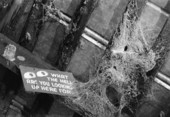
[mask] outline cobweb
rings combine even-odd
[[[89,82],[80,84],[80,83],[77,84],[77,88],[79,92],[79,96],[74,98],[70,98],[65,102],[71,106],[70,103],[71,101],[73,105],[76,105],[74,110],[83,110],[83,115],[87,116],[102,117],[108,117],[121,116],[124,108],[128,108],[131,113],[134,114],[137,106],[140,102],[140,97],[144,97],[147,89],[146,83],[149,79],[146,74],[146,73],[154,68],[156,64],[156,59],[158,58],[156,54],[153,50],[152,47],[156,38],[154,34],[153,27],[147,25],[143,25],[141,20],[137,13],[138,9],[137,5],[136,0],[131,0],[128,5],[127,9],[123,15],[122,21],[114,35],[111,43],[106,51],[106,54],[104,55],[100,64],[98,67],[96,75],[91,77]],[[106,91],[111,88],[110,92]]]

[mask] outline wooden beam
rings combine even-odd
[[[0,33],[0,64],[4,65],[4,66],[17,74],[21,75],[20,74],[20,72],[18,72],[18,69],[20,65],[23,65],[31,67],[36,67],[44,69],[49,69],[58,70],[58,69],[45,62],[38,57],[27,50],[14,42],[7,37]],[[53,96],[58,100],[61,101],[65,105],[73,110],[77,111],[81,113],[83,113],[85,111],[87,113],[91,113],[87,111],[89,110],[84,109],[80,106],[73,102],[69,97],[65,97],[56,95],[57,96]],[[64,101],[67,100],[66,102]],[[36,94],[35,95],[36,97]]]
[[[0,63],[4,65],[4,66],[8,68],[12,71],[16,73],[16,70],[14,70],[15,67],[19,68],[19,65],[24,65],[32,67],[44,68],[49,69],[54,69],[58,70],[49,64],[45,62],[24,48],[14,42],[7,37],[0,33]]]

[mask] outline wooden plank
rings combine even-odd
[[[71,59],[71,60],[67,68],[67,72],[68,71],[72,72],[74,76],[78,81],[85,82],[89,81],[89,76],[93,74],[94,74],[98,64],[99,64],[99,61],[102,56],[102,55],[104,52],[105,51],[101,49],[96,46],[90,42],[83,38],[81,38],[80,43],[80,44],[77,48]]]
[[[66,27],[58,22],[59,21],[55,21],[51,22],[52,21],[47,21],[41,26],[38,37],[39,38],[32,38],[32,40],[28,42],[31,43],[35,43],[31,46],[35,45],[35,47],[33,51],[33,53],[40,57],[51,64],[55,65],[55,64],[58,59],[58,55],[59,47],[64,39],[64,38],[66,34]],[[75,12],[75,10],[78,6],[79,8],[80,2],[83,0],[68,0],[64,2],[60,0],[59,1],[55,0],[54,3],[54,4],[57,9],[62,11],[70,15],[72,17]],[[67,10],[70,8],[75,8],[75,9],[73,9]],[[29,31],[27,32],[31,35],[32,35]],[[36,40],[37,39],[37,41],[33,41]]]
[[[1,13],[0,18],[0,23],[4,17],[7,13],[12,5],[13,0],[1,0],[0,3],[0,15]],[[0,30],[1,30],[1,29],[0,28]]]
[[[81,7],[78,9],[74,15],[74,17],[70,26],[71,26],[71,30],[69,32],[67,36],[66,34],[65,40],[64,38],[63,44],[64,45],[60,46],[60,52],[59,54],[60,58],[57,63],[57,65],[60,70],[64,70],[66,69],[68,64],[69,64],[70,60],[78,45],[80,40],[80,38],[85,28],[85,26],[87,22],[88,21],[91,14],[95,8],[98,2],[98,0],[93,0],[89,1],[82,3]]]
[[[26,22],[30,12],[33,4],[34,2],[34,0],[14,0],[14,2],[10,8],[10,9],[7,13],[3,19],[0,23],[0,27],[1,33],[2,33],[8,36],[8,37],[16,42],[18,41],[20,37]]]
[[[1,57],[4,57],[2,58],[1,59],[4,66],[15,72],[17,72],[13,70],[14,66],[19,67],[19,65],[23,65],[33,67],[45,68],[50,69],[57,69],[53,67],[49,64],[48,64],[36,56],[34,55],[30,52],[19,45],[12,41],[8,38],[2,34],[0,34],[0,53]],[[15,48],[16,51],[8,51],[10,47]],[[4,59],[5,57],[6,61]],[[12,58],[14,59],[11,59]]]
[[[63,41],[66,29],[63,25],[57,22],[46,22],[42,28],[38,37],[38,39],[36,43],[35,47],[33,51],[33,53],[45,60],[52,64],[55,64],[56,60],[57,60],[58,56],[57,57],[58,53],[59,47],[62,42]]]
[[[88,22],[87,27],[88,27],[95,31],[101,35],[105,38],[109,40],[110,40],[113,34],[113,33],[116,29],[121,20],[123,13],[124,12],[127,5],[129,1],[130,0],[100,0],[98,4],[98,6],[94,11],[91,16]]]
[[[43,11],[43,4],[39,1],[35,1],[34,6],[31,11],[30,13],[30,17],[27,20],[27,22],[23,30],[22,34],[20,38],[19,43],[21,45],[30,51],[33,51],[34,47],[38,37],[37,36],[39,33],[40,28],[43,22],[43,14],[44,16]]]
[[[168,14],[160,9],[160,8],[149,2],[146,2],[146,4],[142,11],[138,21],[137,22],[137,29],[139,30],[135,30],[142,35],[141,36],[140,38],[144,41],[142,42],[147,45],[149,49],[150,48],[151,48],[155,42],[157,38],[161,32],[165,25],[168,19],[169,15],[170,14]]]

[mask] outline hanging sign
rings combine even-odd
[[[51,94],[55,94],[65,96],[76,96],[77,94],[77,92],[74,84],[75,80],[72,74],[73,73],[65,72],[64,72],[52,70],[41,69],[29,67],[24,66],[20,66],[20,69],[24,85],[26,91],[35,92],[47,93]]]

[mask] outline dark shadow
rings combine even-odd
[[[166,12],[170,13],[170,1],[168,1],[168,2],[164,9],[165,9]]]
[[[38,95],[35,101],[34,102],[32,109],[32,113],[35,115],[44,115],[48,114],[49,111],[54,101],[54,98],[51,96],[47,94],[38,94]]]
[[[121,112],[122,115],[127,115],[129,117],[134,117],[134,115],[132,111],[126,106],[122,108],[124,109],[121,110]]]
[[[5,97],[10,93],[12,92],[13,94],[17,94],[19,89],[21,88],[22,84],[22,80],[21,76],[19,76],[15,74],[9,70],[4,67],[4,68],[1,69],[1,73],[0,75],[2,75],[1,82],[0,80],[1,84],[1,87],[0,85],[1,90],[3,90],[1,93],[3,92],[5,94],[3,94]]]
[[[74,113],[73,117],[83,117],[77,113]]]
[[[106,94],[109,100],[114,106],[119,107],[120,105],[120,98],[121,96],[119,92],[116,91],[118,90],[114,90],[116,89],[111,86],[108,86],[106,89]]]

